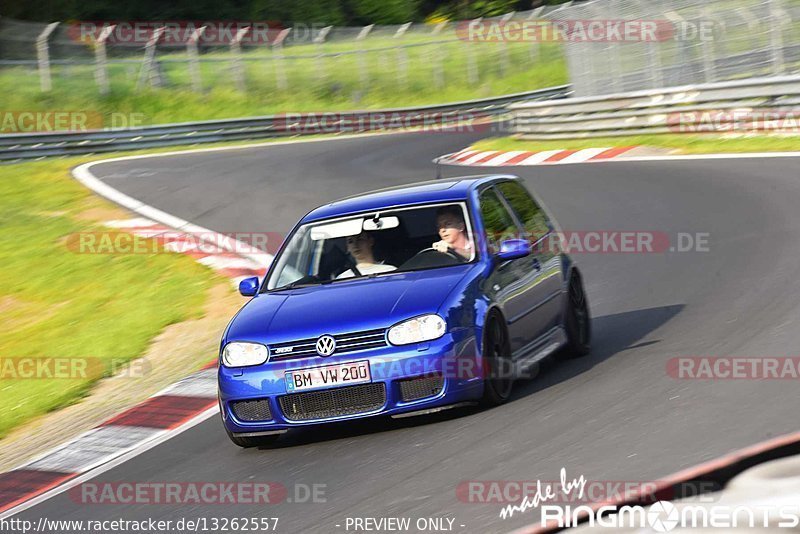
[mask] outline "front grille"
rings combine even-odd
[[[268,421],[272,419],[271,412],[268,399],[260,399],[256,400],[238,401],[230,403],[235,417],[241,421]]]
[[[336,349],[333,354],[338,354],[362,350],[386,347],[385,329],[372,330],[343,334],[333,336],[336,342]],[[318,356],[316,350],[316,338],[301,340],[270,345],[270,361],[281,361]]]
[[[361,385],[349,386],[325,390],[291,394],[279,397],[279,403],[284,415],[287,419],[298,421],[329,418],[368,412],[375,410],[383,406],[386,401],[386,391],[383,383],[372,383]]]
[[[442,390],[444,383],[444,377],[441,375],[432,375],[399,381],[402,401],[407,402],[437,395]]]

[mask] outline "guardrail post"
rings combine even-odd
[[[717,57],[724,57],[724,55],[720,55],[717,49],[717,33],[715,27],[711,40],[703,40],[703,49],[705,77],[705,82],[714,82],[718,77],[717,75],[716,62]],[[712,12],[707,7],[702,10],[703,17],[716,24],[716,20],[714,20]]]
[[[136,88],[138,92],[144,85],[146,80],[150,81],[151,85],[156,85],[154,77],[154,62],[156,50],[156,45],[165,31],[165,27],[161,26],[154,30],[145,47],[145,53]]]
[[[362,44],[357,55],[359,70],[360,87],[365,88],[369,83],[369,73],[367,63],[366,51]],[[364,26],[360,31],[355,40],[360,43],[364,41],[374,27],[374,23],[369,25]]]
[[[752,35],[756,35],[756,33],[759,29],[759,25],[760,19],[749,9],[745,6],[741,6],[734,9],[735,12],[747,27],[747,31]]]
[[[47,25],[37,38],[36,44],[38,67],[40,82],[40,88],[42,92],[46,92],[52,89],[49,53],[48,42],[48,38],[59,24],[59,22],[55,22]]]
[[[663,78],[662,65],[660,55],[660,43],[657,41],[649,41],[645,44],[647,60],[647,64],[650,75],[650,84],[647,86],[654,88],[659,88],[663,86]],[[647,18],[647,9],[644,3],[645,0],[637,0],[637,6],[643,18]]]
[[[283,43],[293,28],[287,28],[282,30],[281,30],[272,44],[274,67],[275,65],[276,82],[278,89],[283,90],[288,89],[288,83],[283,61]]]
[[[198,48],[197,43],[202,36],[206,29],[206,25],[199,28],[195,29],[187,42],[187,55],[189,59],[189,66],[192,88],[195,92],[202,92],[202,84],[201,75],[199,67],[198,54]]]
[[[250,30],[250,26],[238,29],[230,45],[230,49],[232,60],[233,73],[234,81],[238,90],[242,92],[246,91],[244,67],[241,58],[241,41]]]
[[[770,35],[772,58],[772,71],[774,75],[779,75],[785,72],[785,67],[783,49],[783,32],[784,20],[783,18],[786,14],[781,5],[781,0],[769,0],[769,7],[771,24]]]
[[[432,69],[434,86],[437,90],[443,88],[445,83],[442,47],[438,46],[433,46],[432,51]]]
[[[464,43],[467,57],[467,77],[469,83],[474,84],[478,83],[480,76],[473,49],[474,43],[467,38]],[[469,26],[481,24],[484,17],[480,17],[470,21]],[[445,84],[442,72],[441,87]],[[469,29],[467,33],[469,36]]]
[[[466,65],[467,79],[469,84],[474,85],[479,82],[479,75],[473,47],[475,44],[467,40],[463,43],[466,59]]]
[[[622,77],[622,72],[620,68],[621,63],[620,48],[620,44],[610,39],[607,44],[607,49],[605,54],[600,54],[605,56],[605,65],[610,76],[612,92],[622,92],[624,85]],[[609,20],[613,20],[616,12],[621,7],[617,4],[617,10],[609,3],[605,3],[600,14],[602,18]],[[561,8],[566,8],[570,6],[565,3]]]
[[[396,48],[396,63],[398,84],[403,87],[407,87],[407,74],[408,62],[405,48],[401,45]],[[413,23],[409,22],[400,26],[396,32],[393,38],[398,39],[402,38]]]
[[[500,55],[500,63],[499,61],[501,75],[505,75],[510,69],[510,61],[508,48],[508,44],[505,39],[501,37],[499,41]],[[500,20],[501,25],[505,25],[513,18],[516,13],[514,10],[502,16]]]
[[[320,81],[324,81],[327,76],[323,60],[324,58],[322,47],[329,33],[332,29],[332,26],[328,26],[321,29],[318,34],[314,38],[312,42],[317,45],[318,51],[316,57],[317,69],[317,76]]]
[[[663,78],[662,65],[660,59],[658,44],[653,42],[646,43],[647,60],[651,79],[651,88],[658,88],[664,85]]]
[[[448,21],[443,21],[435,25],[431,33],[433,35],[439,35],[448,24]]]
[[[115,25],[104,27],[95,42],[95,79],[101,94],[108,94],[109,90],[109,83],[107,71],[107,63],[106,42],[111,33],[115,29]]]
[[[678,85],[682,83],[690,83],[697,80],[693,79],[692,72],[688,70],[692,62],[691,55],[687,49],[688,45],[683,33],[678,33],[679,28],[684,33],[686,20],[676,12],[672,11],[666,11],[664,15],[673,25],[674,33],[677,37],[677,42],[679,59],[678,64],[681,68],[676,79],[669,81],[670,85]]]
[[[534,40],[531,44],[529,52],[531,61],[536,62],[540,57],[540,46],[539,37],[540,33],[536,33],[534,36]],[[541,6],[532,10],[527,20],[532,21],[537,20],[546,6]]]
[[[413,22],[408,22],[403,24],[398,28],[393,37],[395,38],[399,38],[405,35],[405,34],[411,26]]]

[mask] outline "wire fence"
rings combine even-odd
[[[609,21],[622,19],[654,22],[656,26],[667,29],[653,41],[571,40],[565,42],[565,52],[572,86],[577,96],[587,96],[762,76],[777,76],[800,72],[800,2],[796,0],[664,0],[657,2],[641,0],[594,0],[561,9],[551,15],[552,20],[564,22],[580,20]]]
[[[432,90],[446,98],[447,87],[475,87],[499,80],[511,80],[504,92],[536,87],[535,74],[545,72],[550,76],[543,84],[564,83],[556,71],[565,69],[577,97],[761,76],[778,76],[800,72],[800,0],[590,0],[471,21],[355,27],[302,25],[286,28],[262,22],[155,21],[142,24],[110,21],[43,24],[0,18],[0,82],[12,80],[15,87],[38,87],[42,92],[56,88],[74,93],[129,94],[153,87],[188,89],[201,93],[221,89],[294,100],[308,92],[327,101],[339,98],[357,105],[364,94],[421,93]],[[578,31],[592,22],[611,24],[620,21],[655,25],[659,33],[655,39],[591,38]],[[564,31],[544,39],[541,31],[525,38],[509,38],[504,29],[526,25],[561,27]],[[464,29],[474,24],[488,34],[499,28],[499,38],[474,39]]]
[[[92,85],[101,93],[139,91],[149,87],[170,87],[205,92],[215,89],[251,90],[264,88],[291,93],[300,90],[330,91],[350,95],[380,86],[384,90],[395,88],[442,89],[449,84],[478,85],[490,78],[510,76],[532,69],[540,63],[562,60],[559,45],[541,46],[537,43],[474,43],[459,37],[459,22],[424,23],[358,27],[327,27],[320,25],[299,25],[289,28],[257,22],[168,21],[140,24],[116,21],[46,24],[0,18],[0,75],[12,76],[20,84],[38,84],[42,92],[55,88],[82,90]],[[526,19],[545,15],[552,7],[508,14],[496,20]]]

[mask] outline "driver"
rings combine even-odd
[[[470,261],[473,256],[473,245],[466,233],[466,225],[461,207],[453,205],[440,207],[437,211],[436,222],[439,236],[442,240],[432,244],[432,248],[438,252],[455,254],[459,258],[465,261]]]
[[[361,233],[353,236],[348,236],[346,240],[347,249],[356,262],[356,268],[361,275],[366,275],[387,272],[396,270],[395,266],[381,263],[376,261],[373,254],[374,238],[366,232]],[[351,268],[336,276],[338,279],[354,277],[356,275]]]

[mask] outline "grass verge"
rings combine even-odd
[[[187,256],[172,254],[81,254],[71,251],[67,245],[70,236],[77,233],[104,230],[101,221],[131,216],[96,196],[72,179],[69,173],[72,166],[97,157],[81,157],[1,166],[3,179],[0,183],[0,324],[5,325],[0,334],[0,388],[4,408],[0,413],[0,437],[7,435],[13,428],[37,416],[73,403],[89,392],[94,383],[125,363],[143,354],[153,339],[169,325],[200,317],[210,288],[221,280],[216,275]],[[32,371],[23,361],[45,358],[61,359],[70,367],[57,373],[55,363]]]
[[[504,49],[495,43],[468,43],[457,41],[409,48],[403,51],[374,49],[363,54],[353,53],[317,58],[317,52],[335,53],[342,45],[328,45],[321,50],[311,44],[288,48],[286,60],[278,60],[261,50],[243,53],[246,91],[239,91],[233,83],[231,54],[219,52],[204,54],[201,62],[202,92],[192,92],[190,72],[183,53],[162,54],[163,88],[136,89],[140,65],[113,63],[109,66],[110,94],[101,96],[95,83],[93,64],[53,65],[53,89],[47,93],[40,92],[37,70],[27,67],[7,67],[0,70],[0,91],[4,96],[4,109],[18,112],[73,111],[102,115],[104,127],[139,126],[162,123],[251,116],[288,112],[334,111],[434,104],[526,91],[568,83],[566,66],[560,47],[555,43],[542,43],[532,55],[531,43],[509,43]],[[12,124],[4,127],[0,133],[11,133]]]
[[[563,140],[529,140],[510,137],[489,138],[476,142],[472,148],[479,150],[497,150],[506,151],[519,150],[538,151],[562,149],[571,150],[589,148],[626,146],[638,146],[665,149],[676,154],[696,154],[752,152],[800,151],[800,136],[731,136],[707,134],[665,134],[661,135],[626,136]]]

